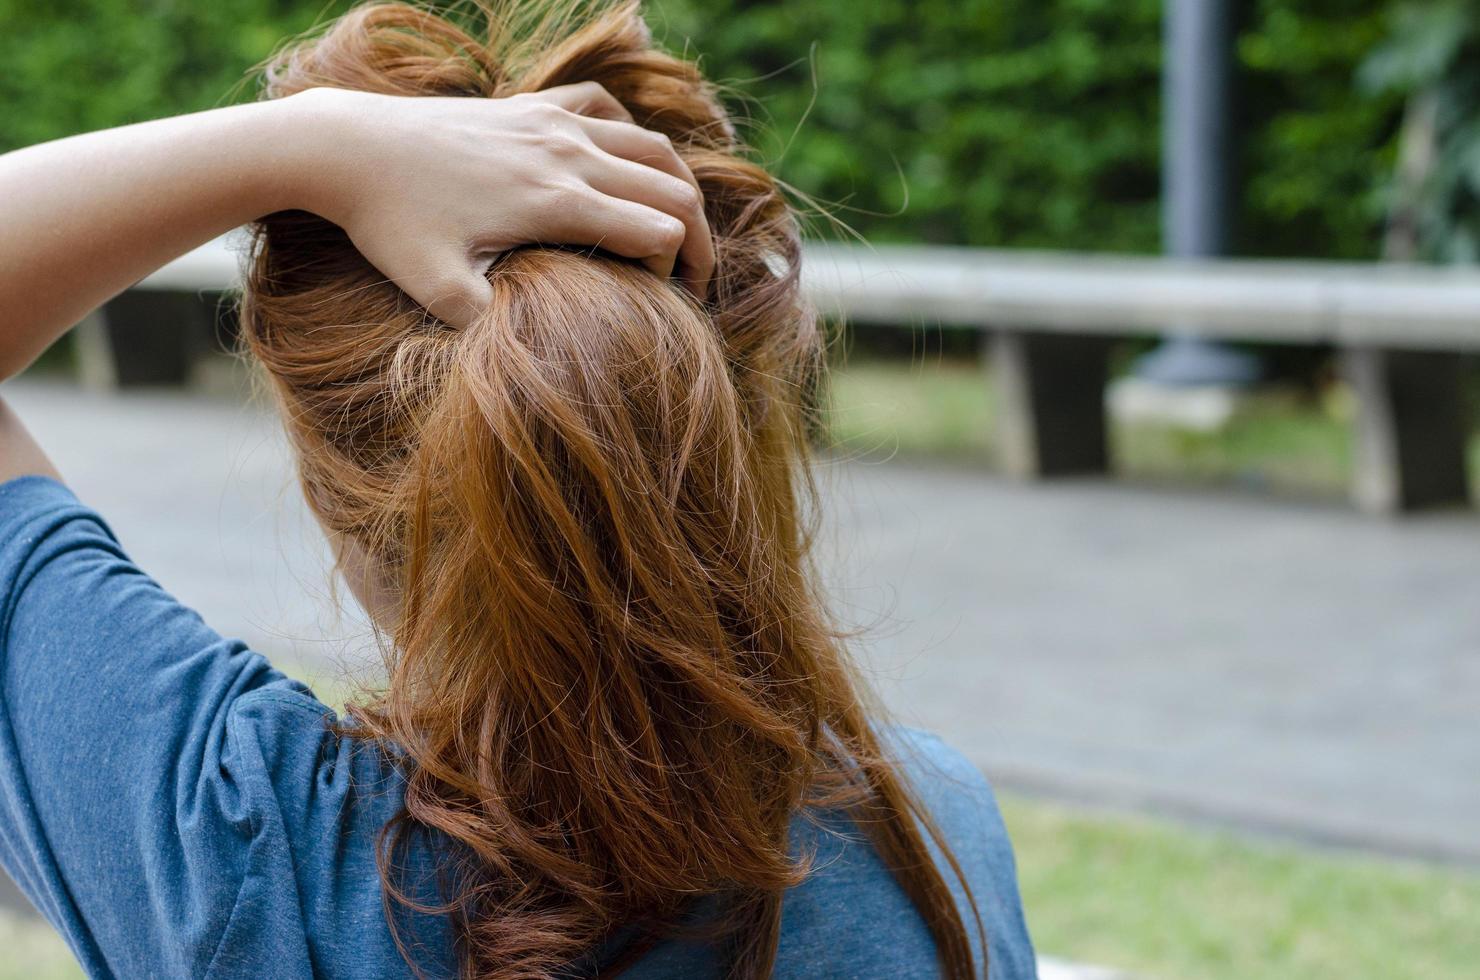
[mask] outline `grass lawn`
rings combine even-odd
[[[22,917],[7,909],[0,911],[0,966],[0,980],[69,980],[85,976],[58,935],[42,920],[32,917]]]
[[[1315,851],[1140,818],[1106,816],[1008,796],[1002,804],[1016,847],[1025,908],[1040,953],[1115,966],[1148,978],[1299,980],[1471,980],[1480,973],[1480,874]]]
[[[1202,483],[1223,482],[1309,495],[1340,496],[1345,494],[1351,465],[1351,399],[1337,386],[1323,400],[1302,399],[1286,395],[1255,396],[1220,432],[1202,433],[1146,424],[1114,426],[1111,435],[1114,466],[1118,473],[1140,479]],[[831,380],[829,428],[842,453],[870,456],[925,455],[987,461],[992,458],[993,393],[987,371],[966,362],[938,360],[925,362],[859,361],[835,369]],[[1470,452],[1472,480],[1480,488],[1480,435],[1478,431]]]
[[[1144,819],[1081,812],[1036,800],[1004,795],[1003,807],[1017,850],[1024,902],[1040,953],[1119,967],[1153,980],[1281,980],[1404,980],[1472,980],[1480,957],[1480,875],[1306,850]],[[40,921],[0,913],[0,980],[54,980],[82,976],[61,941]]]

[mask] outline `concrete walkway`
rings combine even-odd
[[[1100,482],[1023,487],[975,473],[855,466],[843,470],[834,499],[847,561],[835,564],[855,621],[883,609],[889,614],[862,647],[891,703],[906,717],[940,729],[973,756],[998,783],[1096,803],[1137,807],[1386,852],[1480,862],[1480,520],[1466,513],[1389,523],[1331,507],[1252,498],[1167,492]]]
[[[857,646],[869,673],[899,717],[939,730],[984,766],[998,784],[1112,805],[1129,805],[1356,846],[1480,863],[1480,519],[1466,513],[1387,523],[1331,507],[1245,497],[1157,491],[1100,482],[1021,486],[979,472],[854,463],[828,466],[825,564],[842,619],[871,628]],[[102,397],[25,379],[3,388],[84,500],[101,510],[140,563],[223,632],[241,636],[272,656],[353,662],[366,648],[358,617],[335,618],[325,585],[326,552],[298,502],[274,420],[237,400],[162,393]]]

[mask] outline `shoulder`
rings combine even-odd
[[[800,822],[795,832],[802,848],[814,854],[814,871],[804,883],[788,894],[783,911],[783,938],[777,976],[913,977],[934,975],[935,949],[927,927],[879,857],[851,823],[828,817],[819,833]],[[1036,975],[1035,960],[1020,901],[1013,849],[991,788],[979,767],[932,733],[891,726],[880,731],[884,741],[960,865],[981,917],[988,945],[991,980],[1028,980]],[[968,898],[940,851],[931,847],[976,945]]]
[[[987,935],[991,980],[1004,980],[1036,977],[1036,962],[1019,893],[1016,856],[992,787],[982,768],[936,734],[899,725],[883,733],[903,771],[960,863],[979,909]],[[958,904],[965,905],[965,896],[957,893]]]
[[[251,789],[256,847],[260,853],[256,869],[276,877],[302,915],[297,927],[317,976],[403,976],[406,967],[386,922],[377,852],[382,831],[397,814],[404,798],[404,779],[394,760],[377,745],[347,734],[338,715],[303,686],[285,679],[237,698],[228,721],[228,777]],[[416,916],[401,925],[418,940],[417,961],[431,975],[444,975],[451,937],[438,917]],[[437,857],[424,844],[410,854],[409,877],[418,881],[437,867]],[[255,933],[238,941],[244,948],[256,950],[262,937]]]
[[[903,774],[961,858],[963,852],[991,859],[997,872],[1013,874],[1011,843],[992,787],[983,770],[957,749],[933,733],[906,727],[891,727],[883,733],[886,746],[892,750]]]
[[[978,801],[991,798],[992,790],[983,770],[939,736],[926,730],[904,726],[887,726],[881,732],[882,740],[920,792],[965,794]]]
[[[381,823],[392,818],[401,803],[403,783],[399,768],[379,746],[347,735],[345,721],[299,681],[280,676],[276,681],[241,695],[232,705],[228,722],[228,738],[232,755],[231,766],[244,781],[255,782],[271,797],[273,807],[287,824],[283,829],[295,840],[315,840],[316,832],[347,821]]]
[[[0,574],[5,580],[5,592],[12,592],[37,552],[56,549],[57,545],[75,547],[81,540],[90,540],[102,546],[116,545],[111,532],[96,513],[82,505],[66,486],[50,477],[40,476],[24,476],[0,483]]]
[[[35,514],[67,506],[83,509],[69,489],[53,477],[38,475],[16,477],[0,483],[0,523],[10,524]]]

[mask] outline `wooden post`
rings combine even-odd
[[[1406,351],[1367,347],[1348,350],[1343,355],[1346,374],[1358,401],[1352,495],[1359,509],[1374,513],[1394,513],[1467,502],[1469,494],[1465,456],[1467,436],[1462,387],[1461,357],[1453,353]]]
[[[1103,473],[1109,468],[1105,403],[1110,342],[1104,338],[1002,330],[992,336],[989,360],[997,382],[999,443],[1002,463],[1008,473],[1020,479]]]

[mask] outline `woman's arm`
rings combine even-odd
[[[27,148],[0,157],[0,199],[6,202],[0,233],[0,378],[19,371],[88,311],[176,256],[294,198],[288,174],[302,165],[291,157],[302,150],[288,140],[271,138],[273,123],[295,115],[294,107],[254,104],[97,132]]]
[[[486,267],[493,254],[516,245],[537,242],[594,245],[644,261],[663,276],[679,270],[701,291],[712,270],[712,247],[694,179],[664,138],[634,126],[618,103],[597,85],[584,83],[506,99],[404,98],[318,88],[277,101],[231,107],[68,138],[0,155],[0,379],[15,374],[90,310],[175,257],[228,230],[276,210],[309,210],[339,224],[374,265],[435,314],[455,324],[468,322],[487,301]]]

